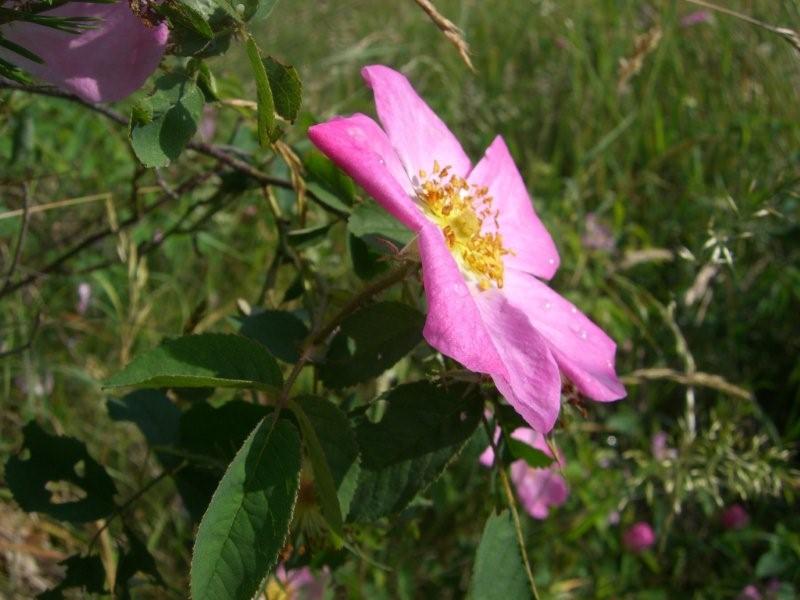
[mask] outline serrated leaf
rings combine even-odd
[[[264,419],[253,431],[234,458],[222,479],[201,522],[197,533],[191,565],[191,597],[195,600],[248,600],[254,596],[261,583],[273,567],[287,534],[299,487],[300,473],[300,438],[294,426],[285,420]]]
[[[511,515],[505,510],[498,514],[492,514],[487,521],[477,550],[470,590],[470,600],[528,600],[531,596],[531,591],[518,545]]]
[[[198,10],[189,4],[180,0],[167,0],[159,4],[154,4],[154,9],[160,14],[166,17],[170,20],[171,24],[187,28],[196,33],[204,39],[210,40],[214,37],[214,33],[205,16]]]
[[[302,95],[302,84],[296,69],[290,65],[284,65],[271,57],[265,57],[264,63],[269,81],[275,109],[278,115],[291,122],[296,119],[301,105]]]
[[[250,433],[261,420],[271,412],[270,408],[236,399],[215,408],[204,402],[195,403],[180,417],[179,440],[173,448],[173,456],[189,463],[175,477],[177,487],[193,521],[199,521],[207,508],[213,493],[217,487],[226,467],[231,461]]]
[[[309,333],[307,326],[295,315],[287,311],[271,310],[266,310],[259,312],[255,312],[241,319],[240,333],[245,336],[261,343],[276,357],[286,362],[291,363],[297,362],[301,345]]]
[[[406,305],[396,302],[378,302],[362,309],[344,319],[339,332],[333,340],[325,360],[319,369],[321,379],[330,387],[342,387],[355,384],[380,374],[392,366],[416,346],[422,340],[422,329],[426,318],[420,312]]]
[[[104,385],[109,388],[122,387],[149,388],[185,387],[189,388],[206,387],[252,389],[275,391],[282,386],[282,375],[277,363],[264,346],[246,337],[227,334],[206,333],[167,340],[156,348],[139,355],[121,371],[106,381]]]
[[[18,456],[11,456],[6,463],[5,472],[6,483],[18,505],[27,512],[40,512],[64,521],[81,522],[94,521],[109,514],[115,507],[113,498],[116,493],[115,485],[104,468],[91,457],[83,443],[73,438],[50,435],[34,422],[29,422],[23,429],[24,441],[23,448],[31,455],[26,460]],[[55,503],[46,485],[60,482],[77,487],[85,493],[85,497]]]
[[[482,402],[478,394],[470,393],[467,385],[452,385],[446,388],[426,382],[418,382],[398,386],[382,397],[388,404],[386,412],[379,423],[371,423],[365,417],[357,424],[356,433],[362,461],[357,489],[351,505],[348,521],[370,521],[400,511],[419,493],[437,479],[446,466],[460,451],[478,426],[482,412]]]
[[[258,105],[257,112],[258,134],[259,142],[262,148],[270,147],[275,130],[275,107],[272,92],[264,63],[261,57],[260,50],[253,37],[248,34],[245,42],[246,52],[256,84]]]
[[[324,450],[322,446],[315,427],[306,414],[301,403],[294,401],[290,401],[289,406],[298,422],[311,464],[313,470],[316,495],[323,515],[333,533],[340,538],[343,536],[343,517],[338,497],[336,485]]]
[[[145,167],[165,167],[178,157],[195,133],[202,115],[204,103],[203,95],[194,81],[180,71],[165,75],[156,80],[156,92],[148,98],[153,117],[148,121],[141,119],[141,110],[132,116],[130,127],[130,140],[135,153]]]
[[[329,401],[313,396],[302,396],[294,399],[301,406],[315,430],[333,478],[343,518],[347,517],[351,502],[356,490],[360,465],[359,450],[355,433],[345,413]]]

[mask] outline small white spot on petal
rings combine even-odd
[[[552,307],[552,303],[550,301],[546,301],[542,304],[542,308],[545,310],[549,311]]]
[[[555,259],[553,258],[549,258],[548,260],[548,264],[550,265],[554,265],[555,263]]]
[[[570,310],[571,313],[573,314],[577,314],[578,311],[576,307],[572,306]]]

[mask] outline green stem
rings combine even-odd
[[[539,600],[539,596],[528,555],[526,549],[518,511],[517,510],[516,503],[505,468],[501,467],[498,471],[512,515],[519,548],[522,556],[525,569],[533,595],[535,600]]]

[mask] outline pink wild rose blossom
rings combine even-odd
[[[330,572],[326,566],[316,574],[307,566],[294,569],[286,569],[283,564],[279,564],[273,575],[268,582],[264,595],[265,600],[323,600],[330,577]]]
[[[731,530],[736,530],[744,528],[749,522],[750,518],[745,508],[740,504],[732,504],[724,510],[721,516],[721,521],[724,528]]]
[[[559,472],[559,463],[562,467],[565,463],[563,456],[559,453],[555,463],[545,468],[532,468],[522,459],[514,461],[511,465],[511,479],[516,489],[519,500],[525,510],[531,517],[541,520],[547,518],[551,507],[559,507],[565,503],[569,495],[569,490],[566,482]],[[529,428],[520,427],[512,432],[511,437],[541,451],[551,458],[555,458],[543,435]],[[482,465],[489,467],[493,465],[495,457],[491,444],[481,455],[479,459]],[[499,440],[500,430],[495,431],[495,441]]]
[[[364,114],[336,118],[308,129],[311,141],[368,192],[387,211],[417,235],[428,311],[423,334],[429,345],[475,372],[489,374],[504,397],[533,428],[543,434],[552,429],[560,410],[561,372],[584,394],[597,401],[615,401],[626,394],[614,370],[615,343],[572,304],[540,281],[554,276],[560,260],[552,238],[535,213],[528,192],[503,139],[498,135],[474,167],[456,138],[417,93],[403,75],[385,66],[365,66],[361,73],[374,94],[380,125]]]
[[[78,34],[64,32],[31,23],[16,21],[3,26],[0,33],[9,40],[33,52],[43,60],[43,64],[38,64],[9,51],[0,50],[0,58],[10,61],[41,79],[89,102],[108,102],[122,99],[139,89],[161,61],[167,43],[168,31],[166,24],[153,26],[147,25],[133,13],[127,1],[122,0],[109,4],[71,2],[41,14],[47,16],[74,17],[91,17],[98,20],[93,27]]]
[[[651,526],[647,522],[641,521],[631,526],[623,535],[623,543],[628,550],[635,553],[639,553],[651,547],[655,542],[655,534]]]

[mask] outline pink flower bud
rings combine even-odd
[[[639,553],[651,547],[655,542],[655,534],[651,526],[646,522],[640,521],[631,526],[623,535],[623,542],[628,550],[635,553]]]
[[[750,519],[749,515],[741,504],[733,504],[724,510],[721,516],[721,521],[724,529],[735,530],[741,529],[747,525]]]

